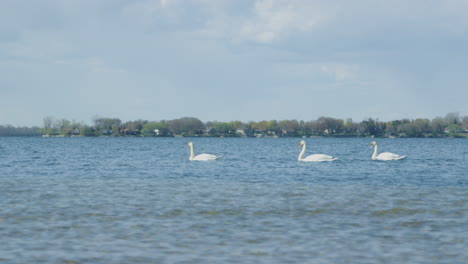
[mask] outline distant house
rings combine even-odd
[[[113,134],[114,133],[113,130],[109,129],[106,129],[101,131],[102,135],[109,136]]]
[[[78,127],[74,129],[73,128],[72,135],[73,136],[79,136],[81,132],[79,128]]]
[[[67,128],[65,131],[64,137],[65,136],[71,136],[71,137],[75,136],[79,136],[80,134],[80,130],[77,126],[76,128]]]
[[[130,135],[134,136],[136,135],[140,135],[140,131],[138,130],[132,130],[127,128],[125,129],[120,130],[120,134],[126,135]]]

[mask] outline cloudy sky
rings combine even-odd
[[[25,125],[40,125],[46,115],[89,123],[94,116],[119,118],[124,121],[137,119],[160,120],[191,116],[207,121],[254,121],[276,119],[313,120],[321,116],[352,119],[356,121],[371,117],[385,121],[394,119],[443,116],[449,112],[468,113],[468,0],[363,0],[357,1],[335,0],[7,0],[1,0],[0,8],[0,124]]]

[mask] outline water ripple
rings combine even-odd
[[[322,151],[338,156],[340,161],[324,163],[305,163],[297,161],[297,139],[218,139],[192,138],[200,152],[224,154],[223,158],[215,162],[188,162],[187,138],[46,138],[1,138],[0,184],[0,263],[285,263],[342,263],[346,261],[360,263],[463,263],[467,259],[468,237],[465,231],[468,221],[468,199],[466,165],[467,140],[438,139],[414,139],[382,140],[381,145],[387,148],[398,147],[396,152],[409,156],[406,160],[394,162],[377,162],[370,160],[369,139],[310,139],[311,151]]]

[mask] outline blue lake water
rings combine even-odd
[[[338,156],[338,161],[319,163],[302,163],[297,161],[299,139],[247,138],[0,138],[0,263],[451,263],[468,263],[468,139],[377,139],[380,151],[389,151],[408,157],[399,161],[371,161],[370,139],[344,139],[316,138],[306,139],[308,146],[307,154],[320,153]],[[224,154],[220,160],[208,162],[188,161],[189,151],[185,144],[193,140],[196,153]]]

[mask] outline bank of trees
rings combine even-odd
[[[0,136],[40,136],[41,134],[41,129],[38,127],[17,127],[10,125],[0,125]]]
[[[315,120],[304,121],[300,120],[270,120],[243,122],[239,121],[224,122],[218,121],[203,122],[197,118],[191,117],[186,117],[170,120],[151,121],[145,120],[138,120],[123,122],[118,118],[96,117],[92,119],[92,125],[88,125],[82,122],[70,121],[66,119],[58,119],[51,117],[44,118],[42,128],[35,128],[0,126],[0,136],[20,135],[35,136],[39,135],[58,136],[192,136],[237,137],[243,136],[250,137],[292,137],[315,136],[346,137],[468,137],[468,116],[462,116],[457,113],[450,113],[443,117],[436,117],[431,120],[424,118],[395,120],[383,122],[373,118],[368,118],[359,122],[355,122],[351,119],[338,119],[330,117],[321,117]]]

